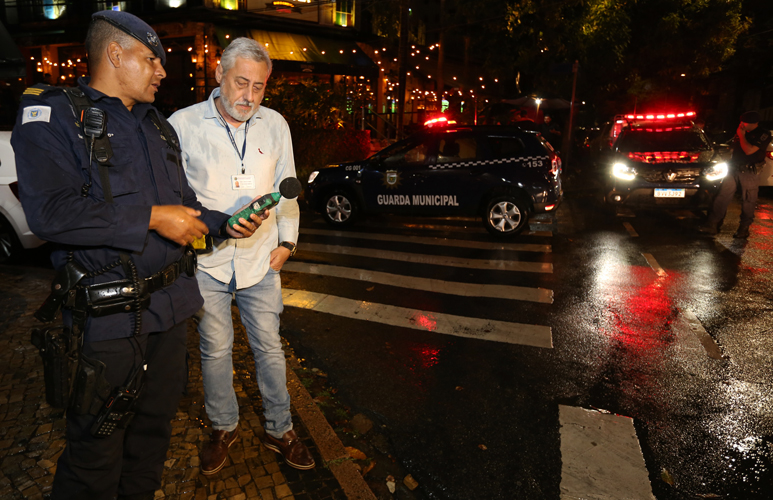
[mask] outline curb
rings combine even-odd
[[[288,362],[287,367],[287,382],[292,404],[318,449],[324,462],[323,466],[328,467],[340,485],[349,500],[378,500],[367,485],[364,479],[353,463],[342,442],[330,425]]]

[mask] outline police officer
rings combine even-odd
[[[73,399],[67,412],[66,446],[59,460],[51,498],[128,499],[152,499],[160,484],[171,433],[171,423],[186,382],[186,321],[203,305],[185,246],[205,234],[221,237],[246,237],[252,235],[262,220],[255,216],[232,229],[223,224],[229,215],[202,207],[182,174],[173,129],[151,104],[164,76],[165,52],[154,30],[139,18],[125,12],[105,11],[93,14],[86,42],[91,78],[81,78],[74,98],[60,88],[37,86],[26,90],[11,140],[16,156],[20,195],[30,228],[41,238],[55,243],[52,259],[55,269],[76,269],[77,282],[63,315],[72,332],[83,331],[81,357]],[[124,429],[98,425],[111,410],[110,400],[117,394],[125,395],[120,413],[135,413]]]
[[[706,234],[715,235],[721,226],[727,211],[728,206],[739,184],[741,186],[742,208],[739,228],[732,237],[746,240],[749,236],[749,228],[754,218],[759,186],[758,172],[761,164],[764,160],[767,147],[771,140],[771,132],[759,126],[760,114],[754,111],[749,111],[742,114],[735,138],[733,151],[729,166],[730,171],[723,181],[719,191],[710,208],[706,224],[700,227],[699,231]]]

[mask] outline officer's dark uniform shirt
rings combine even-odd
[[[759,147],[758,151],[749,155],[745,154],[738,139],[735,140],[731,163],[736,166],[752,165],[764,161],[767,148],[771,140],[771,132],[758,125],[754,130],[745,133],[745,138],[750,145]]]
[[[178,167],[170,148],[150,116],[155,109],[152,105],[137,103],[129,112],[120,99],[107,96],[88,86],[88,78],[78,80],[78,87],[107,115],[107,134],[114,154],[110,161],[109,182],[114,200],[112,204],[105,201],[96,160],[89,166],[89,155],[69,100],[62,90],[51,89],[39,95],[24,95],[12,136],[12,143],[16,157],[20,196],[29,226],[38,237],[56,244],[51,258],[56,269],[64,265],[68,251],[74,250],[74,260],[90,271],[95,271],[118,260],[121,252],[130,253],[140,278],[151,276],[179,259],[183,251],[181,246],[148,229],[152,205],[179,205],[181,201]],[[203,304],[195,278],[183,274],[171,285],[153,293],[149,308],[142,313],[142,333],[165,331],[192,316]],[[133,335],[135,312],[87,318],[86,341],[96,341],[128,337]],[[198,201],[182,173],[183,205],[202,211],[200,218],[208,227],[210,234],[216,234],[229,215],[205,209]],[[82,280],[81,284],[101,283],[125,278],[122,265],[103,274]],[[90,168],[92,184],[87,198],[81,197],[81,189],[89,177]]]

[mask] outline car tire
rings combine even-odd
[[[483,217],[483,222],[486,229],[492,234],[499,237],[508,237],[518,235],[528,226],[529,212],[527,203],[523,199],[510,195],[493,197],[487,204]]]
[[[325,196],[322,210],[324,221],[335,227],[346,227],[351,225],[356,219],[359,214],[359,207],[351,194],[345,191],[335,191]]]
[[[6,262],[19,251],[21,247],[13,227],[1,214],[0,217],[0,265]]]

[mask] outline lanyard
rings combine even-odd
[[[245,123],[245,135],[243,144],[241,152],[240,152],[236,143],[235,138],[226,120],[224,119],[217,106],[215,106],[224,124],[230,140],[241,161],[241,167],[242,165],[241,173],[244,174],[245,172],[244,159],[246,151],[246,147],[247,135],[249,127],[249,119]]]

